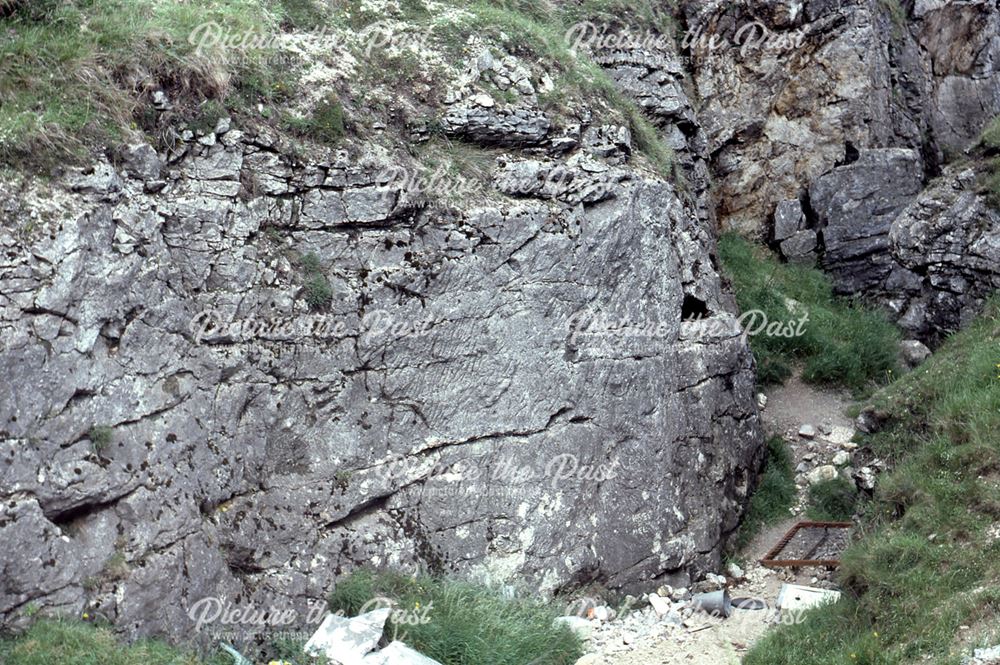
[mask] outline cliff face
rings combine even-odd
[[[869,295],[889,308],[909,334],[935,341],[972,317],[1000,277],[991,240],[997,233],[996,215],[985,202],[977,176],[955,177],[973,165],[950,167],[941,181],[930,183],[975,143],[984,127],[1000,113],[1000,12],[994,2],[972,1],[814,0],[806,2],[686,2],[683,10],[692,75],[701,102],[697,117],[707,137],[720,223],[770,242],[792,261],[817,261],[831,273],[840,293]],[[914,225],[914,217],[935,222]],[[918,259],[916,246],[929,251]]]
[[[598,580],[616,588],[636,589],[717,569],[725,540],[736,527],[762,453],[752,360],[714,263],[714,230],[699,217],[696,201],[642,166],[626,127],[584,122],[554,139],[554,123],[536,106],[494,104],[472,86],[456,91],[444,114],[444,132],[475,146],[517,145],[494,153],[484,181],[450,176],[430,184],[409,154],[360,145],[335,153],[297,154],[266,128],[243,131],[224,121],[213,131],[186,134],[165,154],[137,144],[120,157],[45,183],[25,177],[6,185],[0,287],[2,308],[0,484],[2,488],[0,618],[16,625],[25,607],[104,615],[125,632],[189,637],[191,604],[203,597],[300,609],[327,594],[339,576],[361,565],[454,572],[551,591],[569,583]]]
[[[104,614],[126,633],[188,637],[190,604],[205,596],[299,608],[324,596],[341,574],[362,565],[452,572],[549,590],[592,579],[625,591],[687,580],[717,566],[752,486],[762,448],[751,357],[714,259],[716,223],[765,236],[793,260],[821,260],[844,292],[876,294],[917,334],[931,337],[961,323],[997,278],[997,217],[977,191],[975,177],[954,167],[924,190],[950,152],[963,149],[1000,107],[995,70],[997,7],[987,2],[920,2],[896,15],[885,2],[684,3],[679,17],[689,39],[597,44],[587,53],[639,107],[674,153],[676,168],[667,175],[641,132],[590,90],[558,97],[563,68],[523,55],[508,36],[470,38],[458,63],[421,40],[413,87],[351,100],[356,124],[339,150],[302,148],[268,125],[229,123],[177,133],[157,151],[142,142],[49,181],[13,174],[0,188],[0,377],[0,624],[17,625],[28,608]],[[315,105],[326,86],[343,92],[362,75],[319,57],[340,47],[323,37],[290,37],[295,54],[309,58],[301,104]],[[389,120],[361,115],[379,104],[394,110]]]

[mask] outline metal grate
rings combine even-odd
[[[839,565],[839,557],[848,544],[849,531],[852,526],[851,522],[824,522],[802,521],[793,526],[761,560],[763,566],[772,568],[802,566],[820,566],[835,567]]]

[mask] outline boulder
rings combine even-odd
[[[924,362],[932,353],[930,349],[924,344],[918,340],[904,340],[900,342],[900,355],[904,364],[908,367],[913,368],[918,366]]]
[[[126,146],[123,150],[122,159],[122,165],[128,176],[142,180],[158,180],[164,162],[150,145],[143,143]]]
[[[813,181],[809,189],[810,201],[823,234],[825,247],[822,262],[833,278],[837,292],[851,294],[861,293],[879,286],[892,269],[892,259],[889,252],[889,233],[893,220],[919,193],[922,187],[922,164],[918,153],[912,150],[892,148],[863,150],[855,162],[837,168]]]
[[[836,467],[832,465],[823,465],[814,469],[807,474],[807,480],[810,485],[821,482],[833,480],[837,478],[839,473]]]

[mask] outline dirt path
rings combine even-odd
[[[692,609],[684,599],[671,603],[671,612],[662,618],[649,606],[595,628],[589,644],[591,652],[578,665],[736,665],[755,642],[778,620],[774,604],[783,582],[830,588],[829,573],[822,569],[806,568],[795,571],[776,571],[762,567],[758,562],[782,535],[802,517],[807,472],[819,466],[829,464],[838,452],[852,451],[853,422],[846,412],[853,402],[849,393],[818,389],[802,382],[797,375],[781,386],[767,390],[763,420],[767,434],[781,435],[790,445],[798,471],[799,501],[787,519],[765,528],[739,557],[744,563],[742,580],[728,576],[727,587],[732,598],[749,597],[763,599],[769,606],[763,610],[737,610],[727,619],[717,619]],[[806,424],[815,427],[816,436],[810,439],[799,436],[800,427]]]

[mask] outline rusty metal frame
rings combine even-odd
[[[808,566],[818,566],[835,567],[839,565],[839,559],[775,559],[799,531],[804,529],[823,528],[848,529],[852,527],[854,523],[846,522],[802,521],[794,525],[760,561],[763,566],[773,568]],[[822,542],[822,540],[816,545],[817,549]]]

